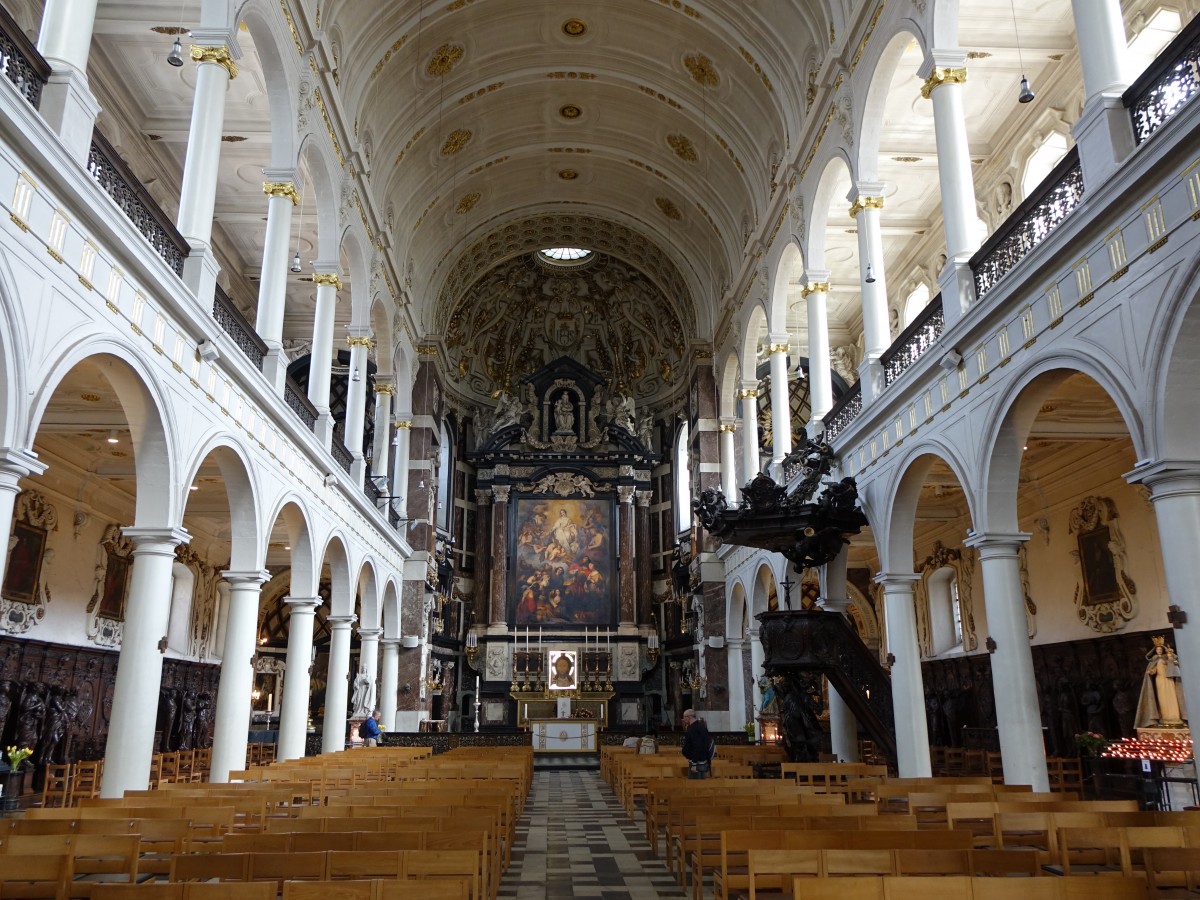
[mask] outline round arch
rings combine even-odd
[[[968,517],[972,523],[978,521],[974,501],[975,493],[966,474],[969,470],[954,448],[936,435],[910,450],[897,469],[893,485],[889,485],[887,496],[891,500],[880,512],[887,527],[877,532],[886,535],[886,545],[876,547],[880,555],[881,571],[894,574],[909,574],[912,570],[915,520],[922,487],[931,469],[939,462],[947,465],[963,490],[968,506]]]
[[[280,498],[275,508],[267,520],[268,526],[264,534],[268,540],[273,523],[282,519],[287,532],[291,548],[290,567],[290,590],[292,595],[300,597],[316,596],[319,587],[310,517],[303,499],[298,494],[290,493]]]
[[[224,483],[229,506],[231,536],[230,547],[230,570],[240,572],[261,570],[264,564],[265,548],[258,517],[258,488],[246,452],[229,434],[214,434],[200,444],[199,448],[182,467],[188,477],[181,483],[182,493],[180,502],[185,513],[189,490],[205,461],[211,457],[217,465]]]

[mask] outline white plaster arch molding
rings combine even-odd
[[[389,576],[384,587],[382,605],[382,625],[385,639],[397,640],[402,637],[399,592],[398,580],[396,576]]]
[[[238,572],[259,571],[263,569],[265,557],[264,529],[259,520],[262,504],[259,499],[260,489],[254,468],[249,461],[249,455],[235,434],[212,432],[194,445],[197,449],[192,457],[186,460],[182,468],[189,476],[181,482],[181,505],[185,516],[190,489],[202,465],[211,456],[219,468],[224,484],[230,512],[230,570]]]
[[[740,579],[728,584],[727,589],[728,593],[725,632],[726,638],[744,638],[750,626],[751,621],[747,601],[747,589]]]
[[[288,570],[290,585],[288,592],[291,596],[304,597],[317,596],[318,574],[314,558],[314,546],[310,515],[304,498],[294,492],[287,492],[277,499],[275,508],[265,520],[266,524],[263,532],[268,542],[276,521],[282,518],[285,524],[291,549],[290,565]]]
[[[179,427],[162,386],[141,355],[139,348],[111,335],[79,335],[75,341],[61,340],[54,345],[54,336],[48,333],[38,340],[44,346],[34,349],[29,358],[44,360],[44,365],[30,368],[30,383],[38,385],[31,398],[25,436],[15,444],[32,447],[47,407],[64,378],[80,363],[94,365],[98,374],[112,386],[128,423],[135,452],[134,461],[137,485],[134,522],[137,527],[173,527],[181,518],[181,498],[177,486]]]
[[[355,596],[355,585],[351,580],[351,565],[346,540],[340,531],[329,535],[323,547],[318,572],[328,563],[330,570],[330,584],[331,596],[329,602],[329,616],[346,616],[354,614]]]
[[[768,316],[768,329],[771,334],[788,334],[789,340],[794,336],[789,333],[788,324],[788,304],[791,273],[798,271],[802,274],[805,270],[803,253],[798,245],[789,239],[785,244],[773,269],[773,276],[769,295]]]
[[[356,581],[359,597],[359,618],[358,627],[366,629],[373,629],[381,627],[382,605],[382,592],[381,585],[374,560],[367,558],[362,561]]]
[[[246,26],[261,63],[262,76],[266,84],[271,122],[271,168],[290,169],[295,167],[298,155],[299,137],[296,127],[296,111],[301,57],[294,52],[294,43],[278,6],[266,0],[249,0],[238,9],[235,18]]]
[[[723,354],[718,373],[718,392],[719,414],[721,418],[733,418],[737,416],[737,398],[738,382],[740,377],[741,365],[736,349],[730,349]]]
[[[30,343],[24,328],[24,317],[14,306],[15,293],[12,289],[14,280],[7,255],[0,253],[0,447],[28,447],[23,434],[18,411],[21,405],[16,400],[27,395],[26,376],[28,369],[25,361]]]
[[[333,153],[326,134],[317,128],[320,123],[319,112],[313,113],[312,84],[302,77],[300,84],[301,132],[300,146],[297,156],[297,170],[307,171],[307,181],[297,185],[302,197],[300,208],[306,219],[312,214],[317,224],[317,245],[311,248],[311,260],[330,261],[338,260],[342,228],[339,224],[340,188],[343,176],[340,165]],[[314,195],[304,201],[306,191]],[[307,121],[315,116],[316,122]]]
[[[883,641],[880,618],[876,614],[869,598],[863,595],[859,589],[852,584],[847,583],[847,590],[849,602],[847,613],[859,635],[873,652],[878,653]]]
[[[1161,354],[1148,360],[1149,371],[1143,404],[1151,418],[1147,425],[1146,445],[1138,459],[1194,459],[1199,455],[1195,443],[1195,427],[1200,418],[1200,391],[1196,390],[1194,370],[1194,348],[1200,345],[1200,286],[1200,254],[1188,261],[1170,287],[1164,287],[1163,294],[1169,299],[1161,319],[1147,338],[1147,346],[1163,348]]]

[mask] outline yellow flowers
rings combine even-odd
[[[6,753],[10,769],[14,771],[18,769],[24,761],[32,755],[33,751],[31,748],[19,748],[14,745],[6,748]]]

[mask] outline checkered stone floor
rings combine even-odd
[[[500,883],[498,900],[564,900],[568,898],[595,898],[599,900],[651,900],[688,897],[645,840],[644,821],[631,819],[598,773],[585,771],[536,772],[523,817],[518,824],[511,865]]]

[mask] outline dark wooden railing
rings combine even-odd
[[[94,130],[87,167],[89,172],[116,203],[156,251],[177,275],[182,275],[184,262],[190,251],[188,244],[125,162],[99,130]]]
[[[929,302],[880,357],[880,362],[884,370],[886,386],[890,386],[906,370],[929,349],[937,343],[943,333],[945,325],[941,293]]]
[[[289,407],[305,425],[310,431],[314,429],[319,414],[316,408],[307,397],[304,392],[291,377],[287,377],[285,383],[285,401]]]
[[[263,361],[268,350],[267,346],[226,293],[217,285],[214,292],[213,317],[250,361],[261,371],[263,367]]]
[[[34,108],[39,108],[42,90],[51,73],[51,67],[25,35],[19,25],[4,8],[0,6],[0,73],[11,82]]]
[[[1059,163],[969,261],[973,272],[977,298],[981,299],[1010,271],[1050,234],[1058,228],[1079,204],[1084,194],[1084,182],[1077,147],[1073,147]]]
[[[352,455],[345,445],[343,436],[341,432],[340,428],[335,428],[330,447],[331,454],[336,462],[348,473],[351,471],[353,460]]]
[[[1123,101],[1130,114],[1136,142],[1140,145],[1182,109],[1200,90],[1200,16],[1196,16],[1159,55],[1156,59],[1123,94]]]
[[[824,418],[824,432],[826,441],[831,442],[862,412],[861,380],[850,387],[833,405]]]

